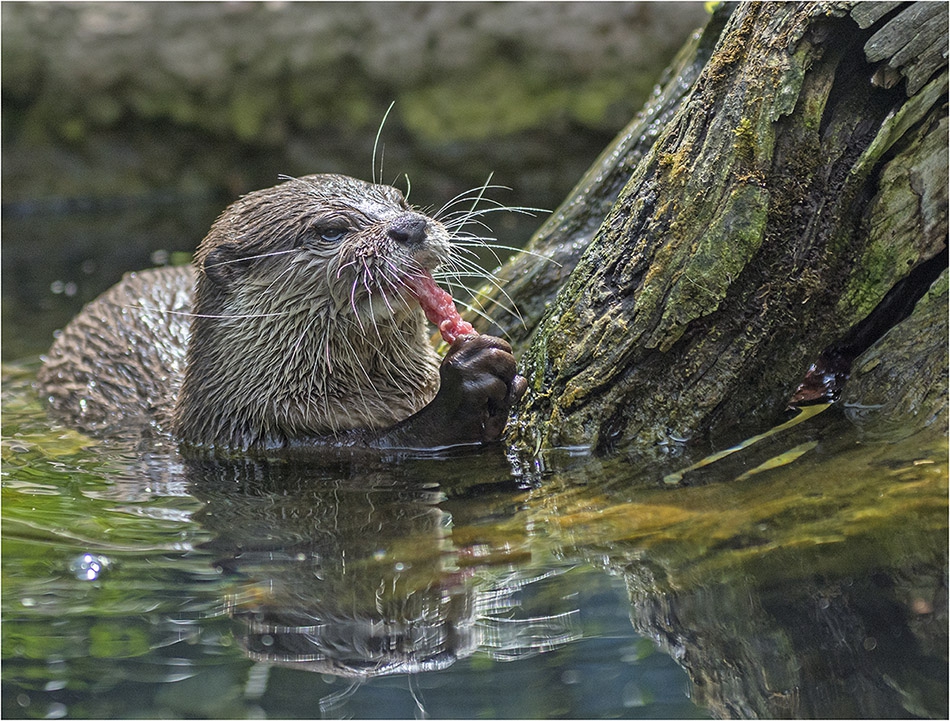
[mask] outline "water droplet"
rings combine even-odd
[[[69,566],[70,570],[78,580],[96,580],[109,565],[109,561],[106,557],[88,553],[79,556],[72,561]]]

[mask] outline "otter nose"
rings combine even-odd
[[[418,214],[404,214],[391,221],[388,231],[389,237],[396,242],[405,245],[417,245],[423,243],[426,237],[427,218]]]

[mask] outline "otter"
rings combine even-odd
[[[475,333],[456,313],[449,295],[436,286],[431,273],[452,258],[451,235],[444,225],[409,205],[399,189],[325,173],[288,179],[278,185],[244,195],[225,209],[199,245],[191,267],[165,267],[130,274],[83,308],[55,340],[38,374],[38,385],[56,416],[94,436],[152,429],[176,439],[182,448],[197,451],[268,451],[330,445],[423,449],[492,442],[501,436],[511,407],[523,395],[527,381],[518,375],[510,345],[501,339]],[[450,346],[442,360],[431,343],[426,317],[440,325]]]

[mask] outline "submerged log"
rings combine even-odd
[[[946,265],[947,211],[947,82],[945,24],[920,25],[934,13],[911,3],[851,9],[852,3],[747,3],[734,8],[707,62],[653,142],[640,159],[564,285],[549,303],[522,361],[531,386],[514,428],[515,443],[530,449],[582,445],[605,451],[701,440],[729,444],[777,423],[810,364],[825,350],[843,342],[861,325],[862,352],[900,318],[874,312],[892,289],[927,261],[930,275],[911,282],[909,309]],[[604,178],[631,158],[620,151],[596,172]],[[913,384],[913,368],[902,375]]]

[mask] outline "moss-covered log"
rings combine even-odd
[[[850,16],[851,3],[747,3],[735,7],[700,75],[636,167],[563,287],[546,310],[522,362],[532,385],[518,419],[515,438],[528,448],[586,444],[600,450],[711,438],[718,444],[732,442],[775,423],[812,361],[863,324],[865,340],[896,319],[878,319],[873,312],[896,284],[947,248],[947,68],[939,49],[946,28],[921,30],[935,13],[916,4],[876,4]],[[630,158],[619,152],[598,171],[602,177]],[[919,279],[925,290],[934,277]]]
[[[664,74],[653,95],[645,106],[602,153],[560,206],[534,235],[523,253],[516,255],[495,274],[494,280],[477,291],[472,305],[480,312],[468,314],[479,331],[505,337],[518,353],[525,348],[551,300],[568,278],[630,177],[632,171],[650,149],[700,75],[729,16],[729,8],[721,7],[710,20],[704,30],[695,34],[683,47]]]

